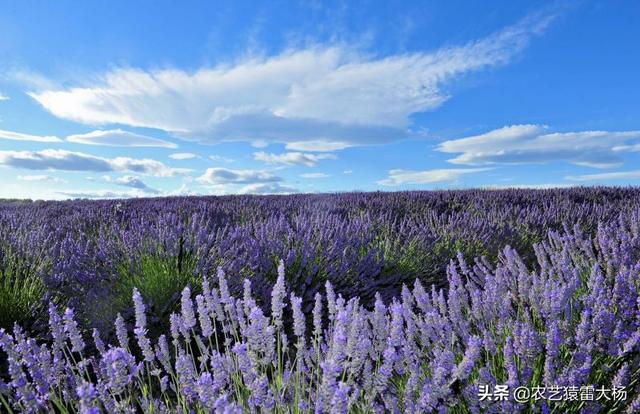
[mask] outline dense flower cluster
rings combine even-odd
[[[131,200],[12,203],[0,201],[0,270],[14,272],[20,279],[18,292],[27,297],[19,303],[13,293],[3,298],[0,325],[9,330],[14,322],[6,315],[25,317],[20,321],[26,328],[33,312],[28,305],[45,290],[48,299],[64,302],[83,318],[77,323],[86,328],[98,327],[108,338],[118,311],[128,323],[134,315],[129,301],[133,287],[137,287],[146,302],[150,324],[155,324],[154,317],[167,317],[180,298],[173,295],[189,283],[196,288],[203,275],[214,276],[217,268],[222,267],[229,276],[229,291],[235,295],[242,294],[244,277],[251,280],[254,295],[259,304],[268,303],[277,272],[277,260],[282,259],[286,267],[288,287],[302,298],[302,312],[311,313],[317,293],[322,291],[327,280],[345,297],[359,296],[363,305],[372,306],[378,292],[386,302],[399,295],[403,283],[411,285],[416,277],[426,286],[444,287],[446,266],[459,250],[469,260],[483,255],[494,261],[502,247],[509,244],[520,253],[527,265],[536,261],[531,245],[545,239],[549,230],[562,230],[564,224],[577,224],[592,236],[599,223],[614,223],[621,217],[631,218],[640,205],[640,191],[630,188],[578,188],[554,190],[463,191],[368,193],[325,195],[206,197],[183,197]],[[27,291],[23,275],[33,275],[33,288]],[[46,299],[39,309],[46,310]]]
[[[179,297],[179,312],[171,314],[169,331],[152,341],[148,334],[146,306],[137,290],[133,292],[136,325],[132,336],[122,321],[116,321],[117,343],[105,346],[96,330],[92,336],[97,353],[90,354],[70,309],[60,315],[54,306],[49,307],[49,341],[39,342],[27,336],[18,326],[11,333],[0,331],[0,347],[8,358],[9,380],[0,385],[1,403],[16,412],[61,411],[87,413],[110,412],[289,412],[312,413],[381,412],[568,412],[639,411],[640,403],[640,220],[636,216],[620,216],[617,222],[599,226],[592,238],[577,225],[559,232],[550,231],[546,240],[535,245],[535,264],[527,264],[512,247],[504,247],[496,261],[479,258],[470,263],[461,255],[447,266],[447,288],[425,287],[418,279],[411,289],[404,285],[398,297],[386,302],[378,295],[372,306],[365,308],[358,297],[348,298],[337,292],[329,281],[316,295],[310,312],[302,311],[302,299],[287,289],[285,264],[279,263],[276,283],[271,285],[269,306],[260,306],[253,291],[254,284],[246,279],[238,296],[231,293],[225,272],[220,267],[213,281],[205,277],[195,298],[187,286]],[[625,387],[628,398],[620,400],[516,402],[510,398],[503,400],[477,398],[482,386],[510,386],[608,386]]]

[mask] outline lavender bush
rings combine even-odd
[[[242,294],[244,277],[250,279],[258,305],[267,310],[271,288],[277,277],[276,262],[282,258],[287,269],[287,282],[291,290],[301,297],[303,313],[311,313],[316,295],[328,281],[346,298],[358,296],[362,304],[371,309],[377,293],[387,302],[400,295],[403,283],[411,286],[416,278],[426,286],[446,287],[446,267],[459,251],[468,261],[483,256],[494,262],[503,247],[508,244],[518,251],[526,265],[536,264],[534,244],[545,239],[549,230],[560,231],[566,225],[577,225],[592,237],[599,224],[617,223],[619,218],[632,219],[640,207],[640,191],[630,188],[576,188],[559,190],[451,191],[278,196],[190,197],[108,201],[22,202],[0,203],[0,257],[16,257],[30,266],[30,272],[43,282],[46,293],[41,304],[34,295],[25,299],[31,305],[42,307],[50,300],[73,307],[80,318],[79,323],[85,329],[100,328],[106,338],[113,338],[112,321],[120,312],[129,327],[133,326],[133,311],[129,299],[132,288],[137,287],[145,300],[153,331],[179,307],[179,290],[189,282],[196,292],[203,276],[214,277],[217,268],[222,267],[229,276],[229,289],[235,295]],[[13,323],[9,321],[1,326],[10,331]]]
[[[49,341],[39,342],[27,336],[19,326],[0,333],[0,346],[7,356],[10,376],[1,386],[1,402],[8,412],[295,412],[299,413],[394,412],[637,412],[640,407],[640,222],[636,212],[608,224],[599,224],[592,235],[579,225],[559,231],[549,231],[547,238],[534,246],[535,263],[527,263],[511,246],[503,248],[494,262],[482,257],[470,262],[461,254],[447,266],[447,288],[426,287],[418,278],[411,289],[403,285],[399,296],[385,303],[379,294],[370,310],[356,297],[347,298],[336,292],[330,281],[314,298],[311,312],[303,311],[303,300],[287,287],[285,265],[281,262],[269,296],[268,313],[258,304],[253,282],[245,280],[238,295],[232,293],[224,271],[218,267],[216,278],[203,277],[201,292],[194,296],[187,286],[179,297],[179,311],[170,316],[170,329],[156,340],[149,337],[145,303],[137,290],[133,291],[135,329],[129,333],[120,316],[116,322],[117,342],[106,345],[96,329],[90,339],[81,333],[70,308],[60,315],[53,305],[49,309]],[[511,398],[479,398],[487,388],[503,385],[513,390],[520,386],[616,389],[621,398],[552,401],[545,399],[520,403]]]

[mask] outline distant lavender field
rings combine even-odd
[[[33,202],[0,202],[0,411],[81,413],[118,412],[198,413],[257,412],[299,413],[438,412],[640,412],[640,190],[631,188],[577,188],[552,190],[457,191],[275,196],[198,197],[101,201]],[[514,398],[517,388],[548,392],[542,397]],[[565,393],[561,399],[550,398],[555,386]],[[506,398],[492,392],[502,386],[509,388]]]

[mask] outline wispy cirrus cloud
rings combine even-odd
[[[193,159],[199,157],[196,154],[183,152],[184,153],[177,153],[171,154],[170,153],[169,158],[176,160],[186,160]]]
[[[0,101],[5,101],[10,100],[10,98],[2,93],[0,91]]]
[[[221,162],[231,163],[236,161],[234,159],[218,155],[211,155],[207,158],[209,158],[209,160],[216,162],[223,161]]]
[[[78,191],[57,191],[56,193],[66,198],[73,199],[119,199],[132,198],[149,197],[148,192],[137,190],[121,191],[101,190],[82,190]]]
[[[619,154],[635,149],[640,138],[640,131],[624,131],[620,132],[604,131],[550,132],[548,127],[541,125],[512,125],[490,131],[484,134],[442,142],[436,149],[441,152],[461,154],[449,160],[450,163],[480,166],[484,165],[505,164],[545,163],[553,161],[566,161],[578,165],[596,168],[608,168],[621,165],[623,161]]]
[[[111,159],[99,157],[79,152],[73,152],[64,150],[46,149],[39,151],[0,151],[0,165],[33,170],[89,171],[102,172],[118,171],[123,172],[132,172],[146,175],[162,177],[169,177],[191,171],[186,169],[172,168],[158,161],[150,159],[137,159],[126,157],[119,157]]]
[[[299,192],[298,189],[288,186],[282,185],[279,183],[258,183],[247,185],[239,189],[237,193],[242,194],[291,194]]]
[[[121,177],[113,178],[109,176],[103,176],[102,181],[115,184],[121,186],[128,187],[144,191],[144,192],[152,194],[158,194],[159,191],[149,186],[143,181],[139,178],[135,176],[130,175],[126,175]]]
[[[5,130],[0,130],[0,139],[3,139],[17,141],[26,141],[48,143],[53,143],[62,142],[62,140],[55,136],[51,136],[35,135]]]
[[[345,46],[321,46],[288,50],[278,55],[251,59],[190,72],[174,69],[147,71],[139,69],[116,69],[105,74],[98,82],[70,88],[43,88],[29,94],[47,110],[57,117],[91,125],[117,124],[162,129],[185,139],[207,142],[246,141],[258,144],[283,143],[292,151],[331,151],[352,146],[385,143],[409,137],[413,114],[435,109],[450,97],[445,88],[448,82],[464,74],[506,64],[527,45],[532,37],[543,32],[555,15],[548,14],[529,17],[518,23],[486,37],[459,46],[447,47],[432,51],[379,56],[371,56]]]
[[[88,133],[72,135],[67,137],[67,141],[80,144],[104,146],[123,147],[152,147],[177,148],[176,144],[171,142],[118,129],[113,130],[96,130]]]
[[[316,179],[321,178],[327,178],[331,176],[331,175],[324,173],[305,173],[300,175],[301,177],[306,178]]]
[[[471,168],[469,169],[436,169],[419,171],[396,169],[389,171],[389,176],[385,179],[378,181],[378,184],[388,186],[394,186],[408,184],[422,184],[441,183],[454,182],[465,176],[489,170],[492,168]]]
[[[260,170],[236,170],[224,168],[208,168],[203,175],[197,178],[197,181],[202,184],[209,185],[240,184],[274,183],[275,182],[282,181],[282,178],[275,175],[272,172]]]
[[[20,175],[16,178],[21,181],[34,182],[42,182],[63,183],[68,183],[68,181],[61,178],[49,175]]]
[[[631,171],[621,171],[595,174],[575,175],[566,176],[565,178],[572,181],[594,182],[603,181],[623,180],[636,179],[640,179],[640,170],[633,170]]]
[[[252,155],[254,155],[254,159],[265,162],[269,164],[298,165],[302,165],[310,167],[314,167],[318,165],[319,161],[325,159],[334,159],[337,157],[333,154],[319,154],[296,152],[289,152],[281,154],[274,154],[263,152],[257,152]]]

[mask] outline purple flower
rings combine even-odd
[[[313,311],[314,336],[321,339],[322,335],[322,313],[323,309],[322,304],[322,295],[318,292],[316,292],[315,297],[315,301]]]
[[[54,304],[50,302],[48,307],[49,317],[49,324],[50,332],[53,338],[55,347],[58,349],[62,349],[64,347],[64,343],[66,339],[64,326],[60,317],[56,309]]]
[[[147,327],[147,321],[145,312],[146,308],[141,295],[138,290],[134,288],[132,297],[133,299],[135,311],[135,326],[134,333],[136,337],[138,345],[142,351],[145,361],[149,362],[153,362],[155,358],[155,355],[149,339],[146,334],[147,332],[146,325]]]
[[[301,298],[297,297],[291,292],[290,300],[291,300],[294,322],[294,333],[304,344],[306,323],[304,315],[301,308],[302,300]]]
[[[217,391],[214,387],[213,380],[211,374],[207,372],[203,372],[200,376],[197,381],[196,386],[200,402],[202,403],[202,405],[208,409],[211,409],[215,407],[216,402],[218,395]]]
[[[92,337],[97,350],[101,354],[105,354],[106,350],[104,343],[101,338],[99,332],[95,327],[92,332]]]
[[[125,324],[124,320],[119,312],[115,320],[116,335],[119,343],[122,348],[128,349],[128,333]]]
[[[198,391],[196,381],[196,371],[192,361],[191,357],[183,352],[180,352],[176,359],[175,368],[176,373],[180,387],[179,391],[188,401],[193,402],[198,398]]]
[[[278,266],[278,275],[276,283],[272,289],[271,298],[271,312],[274,324],[278,330],[282,330],[283,319],[282,321],[283,314],[283,310],[285,306],[284,300],[286,296],[284,263],[281,259]]]
[[[156,357],[160,362],[167,372],[171,373],[173,371],[171,365],[171,358],[167,341],[166,337],[163,333],[158,339],[156,350]]]
[[[482,340],[477,336],[471,336],[467,345],[467,348],[465,352],[462,360],[457,366],[454,374],[454,378],[461,380],[466,380],[471,373],[478,358],[479,358],[482,346]]]
[[[181,314],[184,327],[187,331],[193,329],[196,325],[196,319],[192,301],[191,298],[191,291],[188,286],[183,289],[181,296]],[[186,338],[189,335],[187,335],[183,334]]]
[[[177,343],[180,337],[181,333],[188,332],[184,326],[181,316],[177,314],[173,313],[170,316],[170,330],[174,343]]]
[[[201,331],[202,331],[202,335],[206,338],[210,337],[213,333],[213,326],[210,317],[210,313],[204,298],[202,295],[196,295],[196,302]]]
[[[72,309],[66,308],[64,315],[64,324],[65,330],[72,345],[72,351],[78,353],[83,351],[85,347],[85,344],[79,331],[77,322],[74,319],[74,313]]]
[[[101,412],[99,404],[96,400],[98,396],[98,394],[93,384],[85,382],[76,388],[76,392],[78,396],[80,408],[79,409],[79,413],[84,414],[100,414]]]
[[[134,287],[132,297],[134,305],[135,315],[135,327],[142,331],[146,330],[147,322],[146,316],[145,312],[146,308],[141,295],[137,288]]]
[[[349,395],[350,387],[343,382],[339,382],[331,401],[331,407],[329,411],[332,414],[345,414],[348,412],[349,404]]]
[[[554,385],[555,381],[555,360],[559,354],[559,350],[562,340],[557,321],[552,321],[547,331],[546,338],[546,350],[544,374],[544,378],[545,384],[549,386]]]
[[[126,349],[120,348],[110,348],[103,356],[100,362],[100,368],[101,376],[106,385],[112,393],[117,395],[123,392],[127,386],[132,383],[139,370],[139,366],[137,365],[134,356],[129,353]]]

